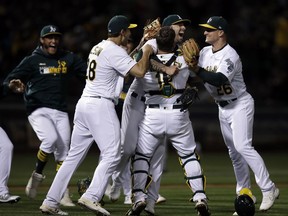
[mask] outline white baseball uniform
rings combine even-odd
[[[254,101],[251,95],[246,90],[246,86],[243,79],[242,70],[242,64],[239,56],[235,50],[228,44],[217,52],[212,53],[212,46],[206,46],[200,51],[199,66],[209,71],[217,73],[220,72],[228,78],[230,82],[220,87],[216,87],[207,83],[204,84],[207,90],[215,100],[219,108],[219,118],[221,130],[225,143],[228,149],[229,155],[232,161],[237,183],[236,192],[237,194],[243,188],[251,188],[249,168],[250,167],[254,173],[256,182],[262,191],[263,192],[269,191],[274,187],[274,183],[269,179],[269,174],[262,158],[254,148],[252,145],[253,125],[254,111]]]
[[[113,175],[113,184],[116,184],[119,188],[121,185],[120,179],[122,175],[125,175],[123,171],[127,165],[129,161],[131,156],[134,155],[136,147],[138,140],[138,126],[143,117],[144,113],[145,106],[144,102],[145,98],[143,97],[144,93],[140,84],[138,78],[134,78],[134,79],[127,93],[124,101],[121,122],[121,159],[118,165],[116,170]]]
[[[100,158],[99,163],[96,168],[90,186],[82,196],[94,202],[99,202],[102,198],[109,180],[120,159],[120,124],[115,109],[114,101],[118,99],[123,85],[122,79],[137,62],[130,57],[125,50],[111,41],[104,40],[97,45],[93,47],[89,55],[89,59],[87,71],[87,81],[81,97],[77,103],[74,120],[74,124],[71,141],[71,146],[67,157],[60,168],[48,192],[43,204],[53,207],[58,207],[61,198],[73,174],[84,158],[93,142],[95,141],[100,151]]]
[[[41,142],[40,149],[45,152],[50,154],[53,153],[56,162],[59,161],[64,161],[67,155],[69,148],[71,133],[71,129],[68,113],[59,110],[46,107],[40,107],[31,113],[28,117],[29,122]]]
[[[145,101],[144,92],[142,84],[139,80],[140,79],[135,77],[129,88],[124,101],[122,114],[121,121],[121,160],[112,176],[113,182],[112,186],[120,188],[122,183],[123,191],[131,192],[131,174],[130,170],[131,164],[130,158],[135,154],[136,146],[138,142],[139,125],[143,118],[145,110]],[[153,165],[150,169],[150,174],[153,179],[148,190],[148,194],[150,199],[154,200],[158,200],[158,193],[160,186],[161,179],[159,177],[160,173],[158,171],[159,169],[162,170],[165,161],[163,159],[166,150],[164,146],[160,146],[155,152],[154,156],[152,157]],[[156,39],[151,39],[145,43],[148,44],[153,48],[154,53],[157,53],[157,46]],[[156,177],[157,181],[154,181],[154,176]],[[126,193],[123,194],[127,195]]]
[[[139,127],[139,134],[138,143],[134,160],[133,161],[133,188],[134,202],[143,201],[147,198],[145,191],[146,180],[152,156],[156,148],[160,145],[166,145],[165,138],[169,141],[177,151],[180,158],[181,164],[185,170],[187,180],[194,194],[193,201],[201,199],[206,199],[206,195],[204,191],[204,184],[202,170],[195,151],[196,145],[194,138],[194,134],[191,122],[189,116],[189,112],[180,112],[181,105],[175,103],[176,99],[182,94],[178,93],[164,96],[164,94],[156,94],[150,95],[151,91],[168,90],[169,93],[176,89],[185,89],[187,80],[190,73],[187,66],[182,56],[178,56],[173,64],[178,64],[180,71],[176,76],[168,78],[168,82],[167,85],[163,86],[167,75],[165,74],[153,72],[147,72],[145,76],[142,80],[146,98],[146,107],[144,117]],[[173,53],[169,54],[162,54],[157,55],[161,62],[166,63],[173,55]],[[162,173],[163,169],[158,171],[160,177]]]
[[[145,108],[145,100],[143,88],[142,83],[139,78],[134,78],[134,79],[126,95],[123,106],[122,118],[121,125],[121,160],[112,176],[113,182],[113,187],[119,187],[120,189],[122,183],[124,190],[124,184],[126,187],[126,191],[131,191],[131,172],[128,176],[126,171],[130,171],[130,159],[135,153],[136,148],[138,141],[139,125],[142,120],[144,116]],[[151,160],[151,164],[153,168],[150,169],[150,174],[152,177],[153,181],[149,190],[149,198],[155,201],[158,199],[158,193],[160,185],[160,179],[161,173],[158,172],[159,169],[162,170],[164,161],[163,158],[165,155],[165,145],[161,145],[155,152]],[[156,180],[158,180],[154,182],[154,175]],[[130,187],[130,190],[127,188]]]
[[[13,145],[11,141],[4,130],[0,126],[0,167],[1,165],[0,174],[0,195],[9,194],[8,184],[8,180],[10,175],[11,167],[13,152]]]

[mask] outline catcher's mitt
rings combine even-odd
[[[148,20],[146,25],[145,25],[143,29],[144,29],[144,33],[143,34],[144,40],[148,40],[154,38],[155,38],[159,31],[161,27],[160,19],[158,16],[158,18],[154,20],[151,23],[150,20]]]
[[[78,192],[80,196],[85,193],[91,182],[91,180],[88,176],[87,178],[81,179],[77,181]]]
[[[183,42],[181,49],[183,56],[186,62],[191,69],[193,69],[197,66],[198,62],[199,54],[200,50],[198,45],[194,39],[192,38],[189,39]]]
[[[176,103],[182,102],[182,108],[180,109],[181,113],[182,111],[186,111],[189,107],[191,105],[197,100],[199,100],[198,91],[199,90],[195,87],[187,87],[181,96],[176,99]]]

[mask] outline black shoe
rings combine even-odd
[[[208,205],[206,200],[203,199],[201,200],[196,201],[195,208],[198,214],[198,216],[210,216],[211,214],[209,210]]]
[[[15,195],[11,195],[7,193],[7,194],[0,195],[0,203],[16,203],[22,198],[19,196]]]
[[[138,202],[132,206],[132,208],[128,210],[128,213],[127,211],[126,216],[140,216],[140,213],[144,210],[146,206],[146,202],[144,201],[140,201]]]

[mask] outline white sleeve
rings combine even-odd
[[[157,44],[156,39],[151,39],[147,41],[143,46],[147,44],[151,46],[153,48],[153,52],[156,54],[157,54],[158,48]]]

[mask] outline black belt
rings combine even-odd
[[[163,91],[157,90],[151,90],[146,93],[149,93],[151,96],[156,95],[163,95]],[[185,89],[175,89],[173,92],[173,94],[179,94],[183,93]]]
[[[152,108],[160,108],[160,105],[160,104],[147,104],[147,107]],[[173,104],[172,109],[181,109],[182,107],[182,105],[174,105]],[[161,107],[162,105],[165,110],[165,104],[161,105]]]
[[[88,97],[101,99],[102,98],[112,101],[114,104],[115,101],[113,99],[100,96],[85,96],[83,97]]]
[[[234,99],[223,101],[216,101],[217,105],[218,103],[220,107],[221,105],[222,108],[226,106],[234,101],[238,100],[236,99],[238,98],[232,98]]]
[[[139,95],[135,92],[132,92],[131,95],[132,97],[137,98],[138,96]],[[139,99],[143,102],[145,102],[145,100],[146,100],[144,96],[143,96]]]
[[[86,97],[99,98],[99,99],[103,97],[99,96],[84,96]]]

